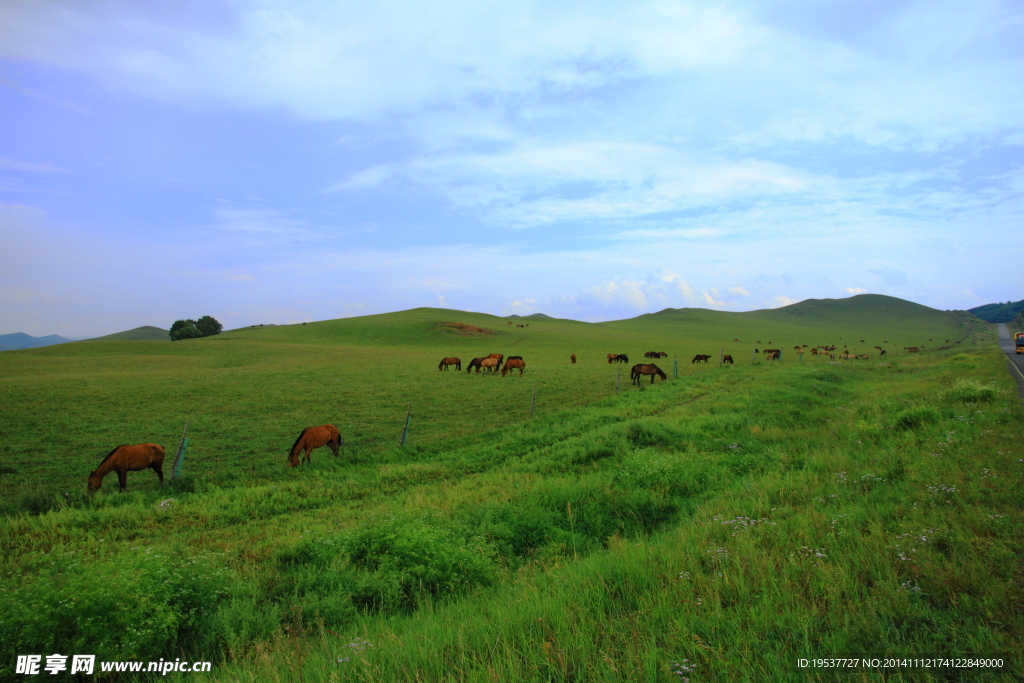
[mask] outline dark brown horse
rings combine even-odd
[[[660,356],[659,352],[653,351],[649,351],[644,354],[645,359],[646,358],[659,358]]]
[[[340,436],[339,430],[334,426],[329,424],[316,427],[310,427],[303,430],[291,448],[289,459],[289,466],[294,467],[299,466],[300,462],[299,454],[304,450],[304,460],[309,464],[311,451],[325,445],[329,446],[337,458],[339,446],[344,445],[344,441]]]
[[[471,360],[467,367],[467,374],[472,371],[475,366],[478,374],[480,371],[480,366],[481,362],[486,359],[483,357],[475,358]]]
[[[502,378],[511,370],[519,369],[521,377],[525,369],[525,362],[520,358],[509,358],[505,363],[501,371]]]
[[[455,365],[457,370],[461,371],[461,359],[454,357],[448,357],[443,359],[440,363],[438,367],[439,371],[443,369],[443,370],[447,371],[449,365]]]
[[[576,364],[577,358],[576,360],[576,356],[574,353],[570,355],[570,358],[571,364]]]
[[[165,451],[162,446],[152,443],[144,443],[135,445],[121,445],[111,451],[96,469],[88,476],[88,491],[96,491],[101,487],[103,478],[112,471],[117,471],[120,491],[126,491],[126,476],[128,471],[137,471],[149,468],[153,469],[158,475],[160,482],[164,480],[162,466],[165,456]]]
[[[691,362],[692,364],[696,363],[701,362],[707,363],[711,356],[703,354],[697,354]]]
[[[723,355],[723,364],[725,363],[734,364],[734,362],[732,356],[728,354],[724,354],[726,355]]]
[[[659,376],[664,382],[667,378],[666,374],[656,365],[652,364],[637,364],[631,368],[631,378],[633,383],[639,386],[641,376],[648,375],[651,377],[651,384],[654,384],[655,375]]]

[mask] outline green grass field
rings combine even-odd
[[[683,309],[601,324],[531,318],[513,320],[431,309],[299,325],[238,330],[203,339],[164,344],[92,341],[0,355],[2,597],[0,675],[9,675],[17,653],[88,652],[107,660],[211,659],[216,680],[535,681],[698,681],[833,680],[829,673],[799,671],[795,658],[847,655],[979,655],[1020,653],[1022,640],[1021,406],[987,325],[886,297],[864,296],[741,314]],[[157,441],[173,452],[186,419],[191,440],[183,478],[160,486],[151,471],[129,473],[127,493],[120,494],[113,474],[95,496],[85,496],[85,477],[116,444]],[[303,426],[336,423],[346,440],[340,459],[318,449],[310,466],[287,468],[286,451]],[[632,388],[624,366],[620,395],[606,353],[627,353],[635,364],[646,350],[668,351],[666,383]],[[751,360],[752,348],[831,344],[864,354],[881,345],[890,353],[867,361],[833,363],[784,352],[782,363]],[[526,375],[504,377],[437,371],[442,356],[469,358],[495,352],[525,357]],[[1000,671],[909,670],[857,680],[1020,680],[1023,660],[1011,658]],[[688,362],[698,352],[716,356],[723,349],[738,361],[732,367]],[[495,333],[463,337],[442,323],[460,321]],[[413,415],[407,448],[396,446],[410,402]]]

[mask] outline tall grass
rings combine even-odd
[[[283,449],[268,449],[266,461],[229,451],[254,425],[287,423],[263,414],[288,402],[289,392],[259,387],[259,379],[332,377],[316,363],[369,359],[350,349],[254,342],[236,351],[235,362],[256,376],[248,392],[219,385],[199,403],[215,414],[245,399],[255,414],[239,409],[219,436],[212,419],[198,432],[211,441],[188,478],[157,488],[130,475],[128,492],[93,496],[35,486],[22,469],[60,478],[62,459],[17,460],[18,477],[4,482],[10,495],[41,496],[34,509],[13,508],[0,523],[0,666],[10,667],[18,653],[93,652],[106,659],[178,657],[215,660],[217,680],[526,680],[804,680],[795,658],[840,655],[983,655],[1021,651],[1021,409],[987,331],[950,351],[869,363],[794,362],[717,368],[684,367],[681,379],[614,395],[607,364],[576,368],[550,360],[549,392],[572,398],[591,372],[605,384],[605,396],[550,404],[533,419],[502,420],[460,401],[470,386],[482,402],[518,385],[500,379],[433,372],[418,381],[475,421],[404,449],[384,442],[335,459],[317,450],[312,467],[285,469]],[[35,385],[44,404],[60,396],[82,413],[63,424],[70,435],[111,428],[88,423],[99,409],[80,406],[102,372],[92,367],[88,381],[62,389],[21,369],[6,376],[4,388]],[[162,373],[135,357],[140,369],[108,372],[119,401],[147,393],[158,406],[175,403],[138,380]],[[1013,680],[1021,675],[1020,660],[1001,672],[903,671],[890,680]],[[178,352],[191,364],[228,363],[233,357],[212,344]],[[103,364],[96,347],[71,362]],[[206,474],[227,466],[244,471],[238,477]],[[310,422],[315,400],[291,416]],[[200,368],[180,391],[198,392]],[[256,473],[238,466],[246,458],[261,463]]]

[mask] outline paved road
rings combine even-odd
[[[998,327],[999,341],[1000,347],[1007,355],[1011,363],[1015,364],[1020,372],[1013,373],[1020,389],[1022,397],[1024,397],[1024,354],[1016,354],[1013,340],[1005,323],[999,323]]]

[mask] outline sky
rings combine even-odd
[[[1024,298],[1024,4],[1009,1],[787,0],[589,2],[268,0],[1,0],[0,5],[0,332],[84,337],[211,314],[226,327],[322,320],[429,306],[507,315],[536,313],[588,321],[621,319],[674,306],[744,311],[864,293],[887,294],[946,310]]]

